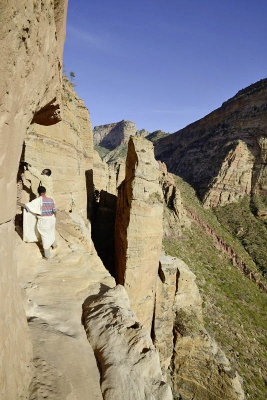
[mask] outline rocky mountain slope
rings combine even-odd
[[[239,375],[231,365],[222,351],[206,331],[202,315],[202,301],[195,282],[195,277],[182,260],[161,255],[158,271],[155,267],[157,258],[156,253],[161,247],[160,243],[161,219],[159,212],[162,207],[162,197],[171,210],[175,232],[182,232],[182,226],[190,230],[191,222],[182,204],[179,190],[163,165],[156,166],[152,156],[152,144],[141,137],[130,138],[126,163],[126,179],[118,187],[117,213],[115,217],[115,234],[110,230],[110,235],[114,234],[115,250],[115,276],[118,282],[124,284],[130,298],[131,304],[142,322],[151,329],[151,337],[159,353],[163,375],[172,385],[174,398],[189,399],[195,396],[200,399],[211,398],[240,399],[244,398]],[[98,212],[108,215],[112,208],[112,204],[108,206],[100,200]],[[196,372],[200,369],[204,370],[202,376]],[[159,190],[159,182],[162,187],[162,194]],[[184,332],[191,332],[191,338]],[[153,222],[147,223],[154,215]],[[145,275],[145,282],[140,284]],[[207,368],[203,365],[213,366]]]
[[[266,287],[266,282],[258,271],[257,266],[236,235],[226,229],[221,220],[217,218],[213,209],[204,209],[193,188],[180,178],[173,175],[175,185],[179,188],[183,207],[191,223],[189,228],[183,221],[180,232],[177,228],[178,221],[173,212],[172,204],[164,208],[164,230],[163,247],[168,254],[182,259],[196,276],[196,282],[203,300],[203,314],[205,325],[210,333],[216,340],[231,362],[231,365],[236,367],[243,380],[246,398],[251,399],[264,400],[265,394],[266,371],[264,367],[266,358],[265,335],[266,292],[258,287],[254,280],[250,280],[250,275],[240,269],[236,261],[241,260]],[[190,324],[194,322],[181,315],[181,326],[183,326],[183,320]],[[186,335],[190,334],[190,328]],[[224,206],[221,210],[223,214]],[[239,207],[239,203],[235,205]]]
[[[88,111],[68,80],[61,75],[67,1],[61,0],[43,2],[27,1],[23,7],[12,1],[7,7],[0,6],[3,44],[3,66],[1,119],[4,123],[3,144],[0,155],[5,167],[1,171],[3,202],[0,230],[1,238],[1,254],[0,397],[6,400],[85,400],[129,400],[173,400],[210,399],[241,400],[245,398],[240,375],[245,377],[246,392],[262,399],[262,374],[253,363],[245,370],[248,354],[239,341],[240,353],[236,353],[235,337],[245,338],[245,345],[257,354],[257,362],[262,361],[262,322],[260,305],[264,298],[264,285],[253,260],[234,236],[224,231],[212,211],[203,208],[181,179],[169,174],[165,164],[155,162],[152,141],[157,141],[162,132],[151,134],[151,141],[145,140],[146,130],[131,136],[129,132],[135,130],[135,124],[124,121],[120,122],[118,138],[111,126],[104,128],[104,135],[99,131],[100,143],[114,150],[127,145],[127,159],[115,160],[108,164],[93,150],[93,134]],[[58,246],[48,261],[42,259],[42,249],[35,243],[23,243],[21,210],[15,206],[17,198],[24,202],[35,198],[38,180],[20,164],[19,160],[29,162],[38,169],[51,168],[54,181],[54,197],[57,207],[57,222],[56,231]],[[223,342],[225,328],[230,319],[222,314],[225,310],[231,314],[233,329]],[[9,51],[5,44],[10,41],[17,51]],[[241,296],[236,299],[237,282],[241,285]],[[243,312],[241,322],[237,310],[238,306]],[[15,62],[19,54],[22,63]]]
[[[21,160],[28,162],[40,171],[44,168],[48,167],[53,171],[54,193],[54,197],[59,209],[69,212],[77,213],[83,217],[87,217],[87,198],[90,187],[86,185],[86,179],[88,175],[93,168],[93,149],[92,130],[88,111],[81,99],[79,99],[67,77],[63,77],[62,94],[62,120],[55,125],[51,126],[43,126],[39,124],[32,123],[26,132]],[[30,193],[37,193],[37,188],[40,181],[27,171],[22,168],[19,172],[23,173],[20,177],[24,195],[23,201],[29,201]]]
[[[138,130],[134,122],[122,120],[120,122],[97,126],[94,127],[93,133],[95,149],[96,149],[101,157],[107,162],[120,158],[121,159],[125,159],[127,153],[127,149],[128,143],[130,136],[134,136],[138,135],[146,138],[154,143],[161,138],[169,135],[160,130],[155,131],[150,133],[144,129]]]
[[[161,138],[157,138],[154,142],[156,154],[178,173],[181,167],[185,174],[185,180],[178,176],[169,174],[164,163],[160,163],[162,174],[160,180],[164,197],[163,238],[164,249],[167,253],[185,261],[196,275],[196,282],[204,299],[203,308],[203,317],[208,328],[244,380],[247,398],[264,399],[264,383],[266,376],[263,368],[265,356],[263,319],[266,296],[266,256],[267,234],[265,223],[266,207],[265,199],[266,181],[265,145],[266,141],[266,79],[242,91],[208,116],[173,135]],[[172,336],[174,343],[181,337],[184,344],[193,343],[199,332],[204,332],[203,322],[197,318],[201,313],[197,310],[193,316],[184,312],[176,313],[175,322],[169,314],[169,305],[173,303],[174,283],[166,286],[166,281],[175,282],[175,274],[169,266],[165,273],[161,266],[159,270],[160,282],[157,295],[163,291],[166,302],[158,306],[156,297],[156,309],[163,315],[158,317],[166,333],[165,340],[157,330],[157,320],[154,316],[153,328],[154,342],[159,351],[164,374],[172,377],[174,394],[176,396],[176,376],[182,377],[183,365],[180,360],[176,371],[174,364],[169,363],[169,357],[173,360],[172,350],[168,347]],[[110,168],[121,169],[125,165],[126,145],[122,144],[107,153],[104,157]],[[204,377],[193,375],[201,363],[201,341],[198,341],[198,363],[192,370],[190,361],[185,370],[185,376],[190,371],[190,381],[202,382],[205,388]],[[194,384],[187,393],[187,385],[181,377],[177,389],[182,399],[195,393],[200,398],[205,395],[200,392],[194,392]],[[190,181],[195,187],[197,194],[189,184],[184,181],[195,173],[196,178],[195,183]],[[177,344],[180,356],[185,351]],[[203,199],[201,203],[196,195]],[[256,355],[253,359],[251,352]],[[181,163],[185,160],[185,166]],[[208,350],[203,348],[204,353]]]
[[[155,157],[166,163],[168,170],[180,176],[194,187],[206,206],[212,207],[238,201],[245,195],[249,195],[266,197],[267,189],[266,156],[267,112],[267,79],[264,79],[238,92],[236,96],[227,101],[219,108],[200,120],[169,136],[158,141],[155,146]],[[263,206],[259,201],[259,213],[264,213]]]
[[[112,150],[116,147],[123,143],[123,144],[127,144],[130,137],[136,135],[137,131],[136,125],[134,122],[122,120],[120,122],[97,126],[94,127],[93,136],[94,134],[94,145],[98,145],[107,149]]]

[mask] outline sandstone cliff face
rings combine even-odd
[[[236,147],[229,151],[222,163],[219,171],[217,175],[211,183],[210,187],[204,196],[203,201],[206,207],[215,207],[219,205],[224,205],[228,203],[237,201],[246,194],[251,194],[252,175],[253,167],[255,160],[255,158],[246,144],[239,140]],[[239,186],[243,189],[240,192],[238,187],[235,186]]]
[[[28,162],[41,171],[45,168],[51,168],[54,185],[54,199],[58,208],[65,211],[77,213],[86,218],[87,206],[87,195],[93,195],[86,192],[90,190],[90,185],[86,186],[87,176],[93,169],[93,147],[92,130],[88,111],[82,100],[78,98],[70,82],[64,77],[62,93],[62,105],[63,103],[62,121],[53,126],[45,127],[38,124],[32,124],[28,130],[25,139],[25,144],[23,158]],[[30,193],[36,193],[38,188],[39,180],[32,175],[28,170],[23,174],[23,187]]]
[[[226,102],[218,109],[200,120],[169,136],[160,140],[156,143],[155,150],[156,157],[166,163],[168,170],[180,176],[193,186],[204,201],[206,206],[211,207],[239,200],[246,194],[259,194],[266,197],[266,165],[264,161],[266,154],[265,146],[267,125],[266,108],[267,79],[264,79],[239,92],[236,96]]]
[[[131,309],[128,296],[124,288],[120,284],[115,288],[107,291],[101,296],[90,296],[84,304],[84,322],[87,335],[90,342],[93,348],[100,367],[101,379],[101,388],[104,400],[118,400],[122,399],[133,400],[172,400],[172,395],[170,387],[163,381],[158,354],[153,345],[148,332],[140,323]]]
[[[99,191],[103,190],[115,195],[117,195],[117,187],[121,184],[125,177],[125,161],[116,161],[109,164],[104,160],[101,159],[97,151],[94,151],[93,166],[93,182],[95,190]]]
[[[0,110],[2,118],[1,122],[3,125],[1,141],[2,156],[1,161],[5,169],[1,182],[1,193],[6,195],[3,202],[7,208],[1,207],[1,220],[11,219],[14,215],[16,194],[16,173],[22,147],[22,143],[26,129],[32,120],[47,125],[53,124],[59,121],[62,60],[61,59],[65,34],[65,24],[67,1],[58,1],[53,4],[48,0],[40,3],[29,1],[19,4],[13,1],[1,5],[1,46],[2,50],[1,67],[1,97],[2,101]]]
[[[240,400],[245,398],[239,376],[231,366],[229,361],[217,344],[209,335],[204,326],[202,312],[202,300],[195,282],[196,277],[182,260],[167,256],[163,253],[161,257],[157,286],[153,333],[155,347],[159,350],[161,365],[164,375],[172,381],[174,398],[185,400],[195,398],[199,400],[205,399],[214,400],[219,399]]]
[[[113,123],[94,127],[94,144],[99,145],[108,149],[112,150],[118,146],[123,143],[127,144],[130,137],[136,135],[137,131],[136,124],[130,121],[123,120],[117,123]]]
[[[186,211],[183,205],[180,191],[178,187],[175,183],[172,174],[168,173],[165,163],[158,161],[161,173],[160,180],[161,185],[165,204],[167,209],[171,211],[168,216],[166,214],[163,222],[164,226],[164,231],[165,235],[168,235],[168,224],[175,225],[176,232],[182,234],[182,228],[190,229],[191,223]]]
[[[100,378],[93,350],[87,339],[81,320],[82,316],[82,305],[86,297],[98,294],[102,287],[114,287],[115,282],[103,265],[96,253],[88,248],[90,241],[90,232],[84,224],[83,219],[63,211],[57,211],[57,236],[58,248],[52,251],[51,259],[47,261],[43,260],[38,246],[34,243],[24,243],[18,235],[16,241],[16,251],[18,258],[18,270],[19,280],[24,292],[24,305],[29,325],[31,340],[33,348],[33,372],[27,396],[22,399],[39,400],[46,398],[53,400],[64,400],[68,398],[78,400],[102,400],[102,395],[99,383]]]
[[[116,216],[115,233],[115,261],[117,278],[117,282],[124,285],[129,296],[132,309],[136,314],[141,323],[143,323],[150,332],[153,313],[155,293],[156,279],[162,239],[162,215],[163,211],[162,198],[162,192],[159,183],[159,168],[157,163],[154,158],[153,145],[145,139],[141,137],[132,137],[129,142],[125,178],[118,190],[117,212]]]
[[[23,2],[13,1],[5,1],[0,4],[0,12],[1,60],[0,64],[1,78],[0,89],[1,103],[0,107],[1,123],[0,159],[1,167],[0,183],[1,203],[0,219],[1,267],[1,292],[0,296],[1,308],[1,321],[0,326],[1,348],[0,388],[1,398],[9,400],[25,395],[29,379],[28,365],[31,354],[24,312],[22,308],[20,293],[17,286],[16,267],[14,256],[14,225],[12,221],[16,211],[16,182],[19,160],[21,155],[23,139],[27,128],[33,119],[43,124],[49,125],[59,121],[62,56],[65,33],[65,23],[67,7],[67,0],[60,0],[53,2],[46,0],[39,2],[28,0]]]

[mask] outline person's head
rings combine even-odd
[[[38,192],[39,196],[45,195],[46,193],[46,188],[42,186],[39,186],[38,188]]]
[[[44,169],[41,174],[44,175],[50,176],[52,172],[51,171],[50,169]]]

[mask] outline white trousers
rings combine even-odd
[[[44,249],[49,249],[51,245],[55,242],[55,227],[56,219],[54,215],[50,216],[38,216],[37,219],[38,219],[37,224],[37,229],[41,236],[42,244]]]

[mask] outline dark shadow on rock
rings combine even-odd
[[[116,212],[117,196],[114,195],[102,190],[99,197],[99,202],[95,202],[94,207],[93,217],[91,221],[92,225],[92,238],[96,250],[104,265],[108,270],[112,276],[115,276],[114,263],[114,242],[115,224]]]
[[[100,192],[94,188],[93,170],[87,170],[85,174],[87,193],[87,217],[91,224],[91,233],[93,242],[96,250],[104,265],[108,270],[112,276],[115,276],[114,265],[114,240],[115,222],[116,214],[117,196],[114,195],[103,190]]]
[[[104,284],[100,283],[100,285],[99,292],[96,294],[88,296],[83,303],[82,307],[83,313],[82,311],[81,322],[83,326],[85,322],[85,314],[87,306],[89,306],[91,302],[95,300],[100,297],[110,289],[111,289],[110,287]]]
[[[91,169],[85,171],[86,188],[87,192],[87,217],[90,222],[92,222],[92,218],[94,211],[94,191],[93,174],[93,170]]]
[[[22,198],[22,192],[26,192],[29,196],[29,201],[31,201],[36,197],[32,190],[26,186],[25,185],[23,180],[24,174],[24,168],[23,163],[25,160],[25,143],[24,141],[22,148],[21,158],[20,161],[17,176],[17,201],[21,202]],[[23,216],[22,212],[20,212],[16,214],[15,219],[15,230],[23,240]]]

